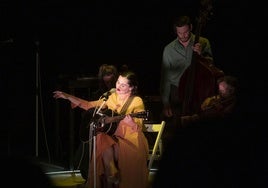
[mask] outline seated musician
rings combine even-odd
[[[194,122],[213,119],[217,119],[220,118],[220,119],[229,117],[233,112],[235,108],[237,101],[237,96],[238,82],[236,78],[232,76],[227,75],[222,77],[217,80],[218,88],[218,93],[217,95],[206,98],[201,105],[200,109],[201,108],[199,113],[197,114],[182,116],[181,118],[181,122],[182,126],[185,126],[189,124]]]
[[[54,91],[53,97],[57,99],[64,99],[70,101],[72,108],[78,107],[87,110],[94,108],[108,109],[121,115],[124,115],[122,119],[116,124],[117,126],[115,132],[111,135],[106,132],[98,131],[96,138],[96,153],[90,162],[90,167],[88,175],[88,181],[86,186],[91,187],[95,186],[96,183],[97,188],[113,188],[117,187],[138,188],[148,188],[148,183],[149,172],[147,166],[147,161],[149,154],[149,147],[147,139],[142,131],[143,125],[143,119],[131,116],[131,114],[145,112],[145,107],[142,98],[138,94],[138,80],[136,74],[130,71],[121,72],[117,80],[115,91],[103,98],[99,100],[90,101],[82,99],[61,91]],[[105,117],[103,124],[109,124],[112,117]],[[94,169],[94,164],[96,161],[96,169]]]

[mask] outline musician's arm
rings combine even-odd
[[[57,99],[60,98],[68,100],[71,102],[71,107],[74,108],[78,107],[83,109],[87,110],[91,108],[95,107],[100,104],[100,100],[96,101],[88,101],[81,98],[79,98],[73,95],[60,91],[54,91],[53,94],[54,94],[53,97]]]

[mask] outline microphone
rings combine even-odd
[[[103,98],[108,99],[109,96],[116,91],[116,88],[113,88],[108,91],[102,94],[103,95],[99,98]]]

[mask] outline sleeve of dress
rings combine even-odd
[[[68,98],[71,103],[71,107],[74,108],[78,107],[84,109],[84,110],[88,110],[88,109],[96,107],[96,106],[100,106],[100,105],[102,102],[102,100],[90,101],[85,100],[80,98],[75,97],[71,96],[73,97]]]
[[[134,111],[134,113],[141,112],[145,111],[145,108],[144,103],[142,99],[143,98],[137,97],[135,97],[131,105],[135,106],[134,107],[133,113]],[[136,122],[140,129],[141,128],[142,130],[143,124],[143,118],[135,118],[134,116],[133,120],[134,118],[135,124]]]

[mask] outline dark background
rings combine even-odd
[[[40,157],[53,162],[65,162],[69,156],[69,115],[70,105],[65,101],[56,103],[51,93],[58,88],[68,91],[68,81],[80,78],[95,76],[97,72],[99,65],[105,63],[119,66],[126,64],[138,74],[140,83],[140,91],[143,96],[158,95],[161,59],[164,46],[175,38],[172,28],[172,20],[174,16],[187,14],[195,19],[199,14],[199,0],[183,0],[171,1],[167,0],[143,1],[91,1],[87,3],[67,3],[63,1],[39,1],[32,3],[9,1],[0,1],[0,38],[2,97],[1,104],[2,110],[8,114],[3,116],[6,121],[2,124],[5,131],[5,145],[4,154],[34,156],[36,155],[36,118],[38,118],[39,136],[39,144],[38,148]],[[201,34],[210,40],[214,55],[215,65],[227,74],[231,74],[238,77],[241,88],[241,94],[244,104],[242,109],[247,116],[258,118],[265,115],[265,95],[264,91],[267,86],[265,75],[264,47],[262,28],[264,15],[262,6],[255,1],[233,1],[220,0],[212,2],[213,9]],[[83,91],[79,90],[76,94],[83,96]],[[38,100],[38,115],[36,111],[36,100]],[[75,109],[74,112],[81,113],[80,109]],[[59,110],[63,115],[59,117]],[[38,74],[39,82],[36,82]]]

